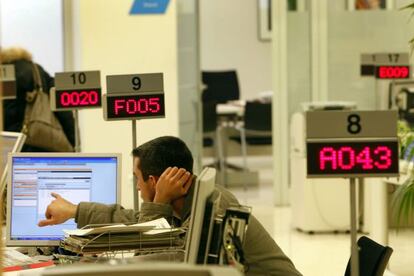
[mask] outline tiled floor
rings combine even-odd
[[[274,238],[284,251],[292,260],[296,266],[304,275],[315,276],[322,276],[343,275],[350,255],[350,237],[346,234],[317,234],[311,235],[294,230],[291,226],[290,207],[274,207],[273,202],[272,161],[271,157],[250,157],[248,163],[250,168],[259,170],[260,183],[259,187],[249,188],[247,192],[240,188],[232,188],[230,189],[239,199],[241,203],[252,206],[254,214]],[[390,245],[394,250],[390,263],[390,269],[393,274],[400,276],[414,275],[414,229],[410,230],[390,231]],[[238,162],[237,158],[231,161]]]

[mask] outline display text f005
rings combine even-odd
[[[148,117],[165,117],[164,93],[158,93],[156,94],[145,94],[123,95],[114,94],[110,95],[106,94],[106,119],[140,119]]]

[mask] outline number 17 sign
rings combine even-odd
[[[315,111],[306,113],[307,133],[307,173],[308,177],[363,177],[397,176],[399,172],[398,142],[396,133],[397,129],[397,115],[396,111]]]

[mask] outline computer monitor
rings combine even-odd
[[[206,208],[206,204],[209,200],[215,188],[216,169],[207,167],[201,173],[194,185],[193,198],[189,227],[186,239],[185,258],[184,257],[185,262],[192,264],[202,263],[206,260],[208,247],[208,242],[211,234],[209,230],[213,224],[212,217],[214,214],[212,205],[207,204],[208,208]]]
[[[73,219],[59,225],[40,227],[36,226],[39,221],[45,219],[45,212],[48,205],[53,199],[51,192],[59,194],[64,198],[75,204],[85,201],[98,202],[106,204],[111,204],[119,202],[121,177],[121,154],[53,153],[16,153],[9,155],[8,186],[6,241],[8,246],[41,246],[58,245],[60,240],[64,237],[63,229],[76,229],[76,224]]]
[[[1,135],[2,154],[1,159],[1,163],[0,172],[2,173],[0,181],[0,194],[2,195],[4,191],[6,185],[7,173],[7,162],[9,153],[13,153],[20,152],[22,148],[25,141],[26,137],[23,133],[2,131],[0,135]]]

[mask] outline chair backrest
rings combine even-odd
[[[253,102],[246,102],[244,117],[244,126],[247,131],[250,130],[256,131],[271,132],[272,128],[272,107],[271,103]]]
[[[238,100],[240,97],[239,85],[236,71],[232,70],[233,71],[202,71],[202,82],[207,87],[203,90],[202,97],[203,102],[209,102],[214,101],[218,103],[224,103],[230,100]]]
[[[203,113],[202,111],[203,121],[202,119],[203,125],[203,133],[208,133],[216,131],[217,125],[217,121],[216,102],[204,102],[202,103],[202,107]]]
[[[393,249],[387,246],[383,246],[379,244],[365,236],[363,236],[358,240],[359,252],[359,276],[381,276],[383,275],[391,255],[393,251]],[[345,276],[351,276],[350,265],[350,261],[349,259],[345,274]]]

